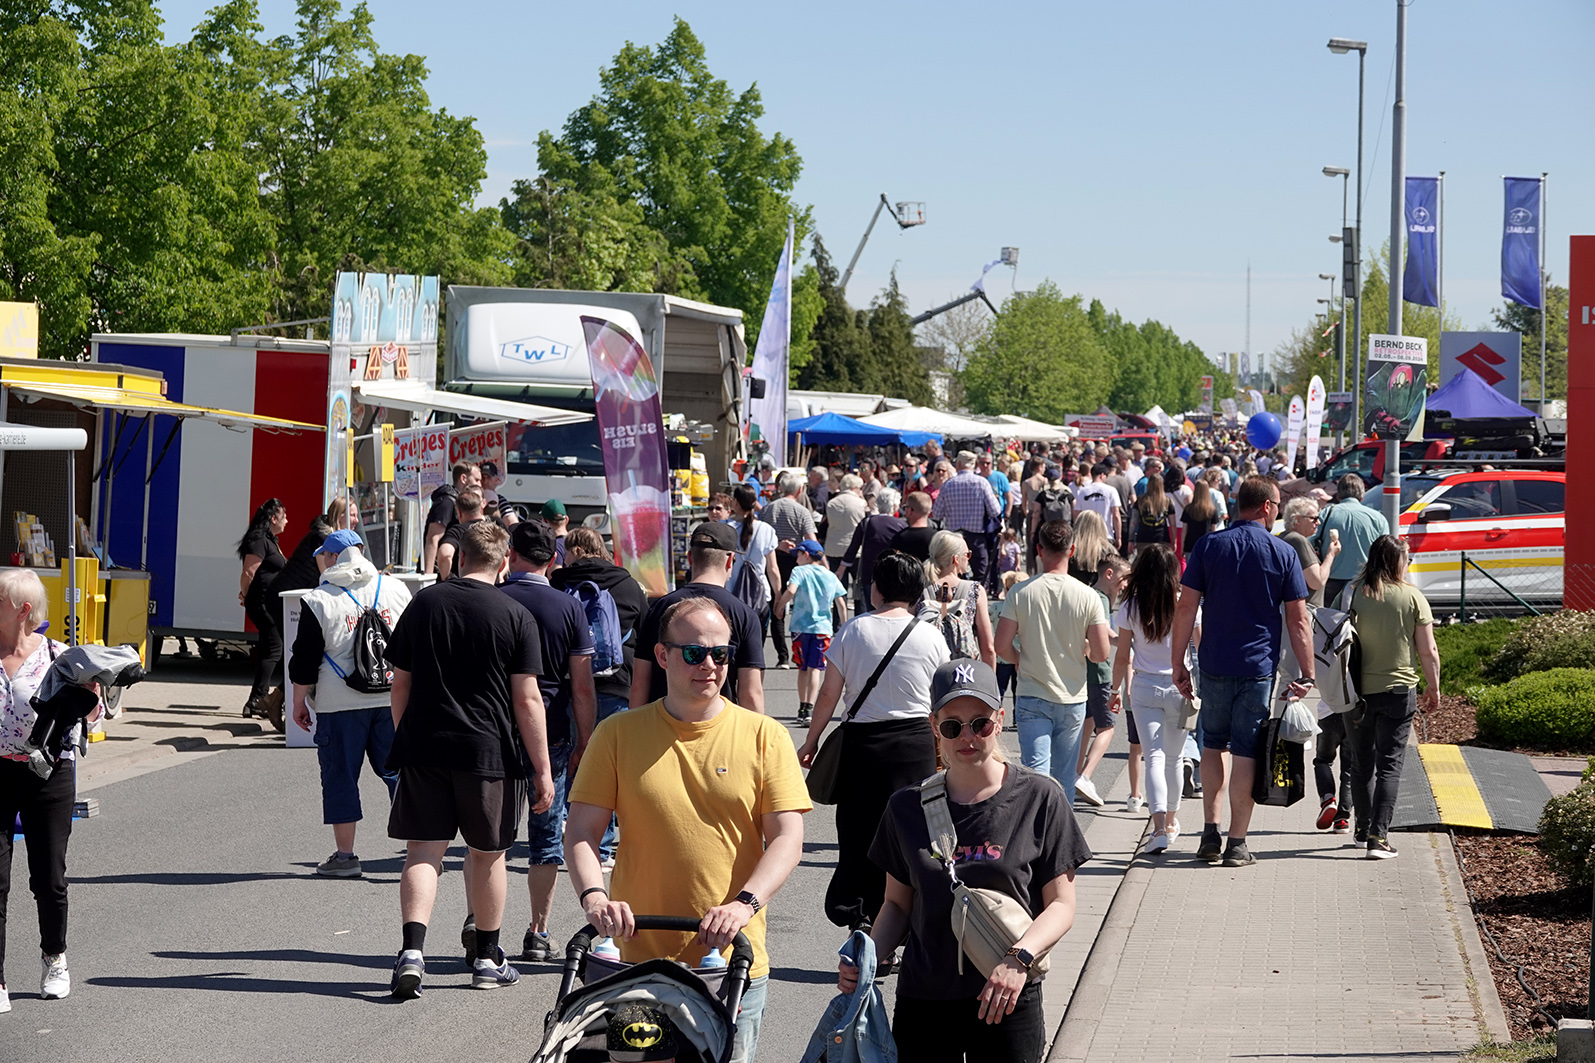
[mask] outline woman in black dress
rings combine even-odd
[[[274,684],[282,658],[282,636],[279,616],[274,615],[268,604],[267,592],[286,562],[277,539],[288,524],[285,505],[278,498],[270,498],[259,506],[247,530],[236,546],[242,565],[239,600],[258,632],[255,675],[250,695],[243,709],[243,716],[254,716]]]

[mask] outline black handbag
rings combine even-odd
[[[1258,755],[1253,787],[1253,797],[1257,804],[1287,807],[1302,799],[1306,790],[1304,744],[1285,740],[1280,734],[1282,718],[1270,716],[1264,723],[1258,738]]]
[[[871,676],[857,695],[841,723],[822,742],[813,759],[805,781],[811,800],[817,804],[835,804],[839,785],[844,726],[852,720],[877,683],[889,663],[919,621],[911,615],[901,634],[880,660]]]

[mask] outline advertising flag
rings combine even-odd
[[[1375,334],[1370,336],[1363,402],[1364,432],[1381,439],[1405,439],[1412,430],[1424,407],[1427,379],[1427,339],[1416,337]]]
[[[1305,464],[1308,469],[1316,468],[1318,461],[1321,435],[1326,405],[1326,390],[1320,376],[1314,375],[1309,384],[1305,416],[1306,435],[1305,442]]]
[[[1439,306],[1438,285],[1438,199],[1439,179],[1435,177],[1407,177],[1405,195],[1407,238],[1407,255],[1402,296],[1406,302],[1435,307]]]
[[[1251,382],[1251,361],[1249,351],[1242,351],[1239,356],[1239,369],[1240,381],[1243,386],[1250,386]]]
[[[1348,430],[1351,426],[1354,415],[1354,392],[1343,392],[1327,393],[1324,428],[1331,432],[1342,432]]]
[[[1213,410],[1214,392],[1214,384],[1212,375],[1204,375],[1200,377],[1201,397],[1200,409],[1206,413],[1211,414]]]
[[[1305,404],[1300,394],[1292,397],[1288,411],[1286,428],[1287,446],[1286,468],[1294,473],[1298,449],[1300,444],[1305,415]]]
[[[1505,181],[1505,205],[1501,260],[1503,297],[1518,304],[1538,309],[1541,303],[1539,250],[1540,236],[1540,221],[1543,188],[1541,179],[1506,177]]]
[[[1251,406],[1248,417],[1257,413],[1265,412],[1266,408],[1263,396],[1260,391],[1251,388],[1249,395]]]
[[[780,257],[756,344],[752,367],[752,379],[763,381],[763,397],[748,400],[746,435],[751,440],[754,430],[769,446],[769,453],[778,468],[786,466],[787,428],[787,403],[791,307],[790,277],[794,238],[793,224],[789,221],[788,235]]]
[[[672,590],[668,557],[670,509],[669,478],[658,381],[648,355],[631,335],[610,321],[583,315],[581,319],[589,356],[609,500],[616,562],[629,571],[651,598]]]

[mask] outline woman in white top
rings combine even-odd
[[[805,741],[797,752],[801,765],[811,767],[827,724],[839,711],[843,717],[843,743],[836,800],[837,864],[825,898],[826,915],[834,924],[855,929],[874,918],[885,898],[885,872],[869,858],[869,850],[893,792],[917,784],[937,769],[935,739],[926,723],[931,711],[931,680],[939,666],[951,658],[940,631],[915,617],[927,584],[921,562],[899,551],[888,551],[875,561],[872,573],[871,611],[841,626],[825,654],[828,665]],[[890,657],[873,687],[859,700],[872,675],[890,652]]]
[[[1146,791],[1154,829],[1146,851],[1155,854],[1165,851],[1181,833],[1176,816],[1181,798],[1180,760],[1187,732],[1179,726],[1183,700],[1172,678],[1173,649],[1171,645],[1175,607],[1179,591],[1180,563],[1170,546],[1162,543],[1145,545],[1136,555],[1115,618],[1118,643],[1113,672],[1114,707],[1117,712],[1126,679],[1134,671],[1129,694],[1146,759]]]
[[[733,489],[731,512],[734,519],[730,522],[739,531],[737,569],[745,565],[751,568],[760,585],[762,593],[758,607],[763,628],[767,635],[773,598],[771,587],[783,585],[774,554],[779,542],[771,524],[757,519],[756,513],[759,503],[757,490],[750,485],[742,484]],[[727,590],[732,589],[740,575],[735,567],[727,584]]]

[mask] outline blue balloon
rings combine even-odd
[[[1277,445],[1281,437],[1283,429],[1278,417],[1268,412],[1259,412],[1250,417],[1246,426],[1247,439],[1252,446],[1260,450],[1268,450]]]

